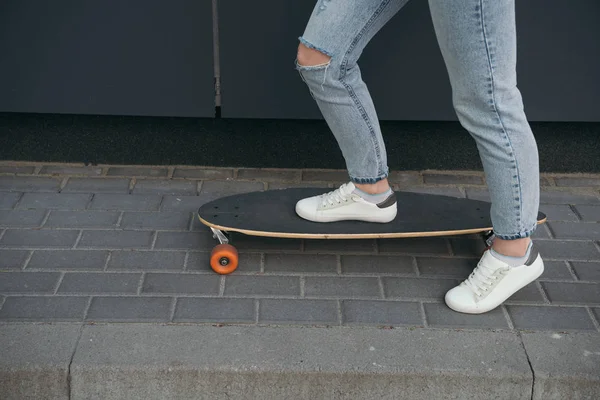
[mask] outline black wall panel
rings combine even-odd
[[[182,0],[103,0],[2,0],[0,4],[0,111],[23,112],[207,117],[214,116],[214,99],[212,57],[212,17],[210,0]]]
[[[297,46],[297,37],[301,35],[314,5],[314,0],[300,2],[269,0],[250,2],[242,0],[221,0],[219,6],[223,100],[223,117],[272,118],[320,118],[319,112],[293,65]],[[518,54],[518,77],[529,119],[533,121],[600,121],[600,19],[600,3],[596,0],[579,0],[572,2],[553,0],[517,1]],[[413,0],[382,29],[365,50],[359,62],[381,118],[385,120],[455,120],[447,74],[436,41],[426,0]]]

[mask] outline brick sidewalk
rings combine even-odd
[[[484,246],[478,237],[343,241],[272,239],[234,235],[233,240],[240,253],[240,268],[229,276],[217,276],[208,266],[208,254],[216,243],[207,229],[192,216],[200,205],[222,195],[303,185],[333,187],[347,178],[343,171],[233,169],[52,165],[0,162],[0,321],[154,322],[400,326],[438,328],[581,331],[600,331],[600,175],[542,175],[542,211],[548,214],[549,221],[535,235],[547,268],[541,279],[518,292],[503,306],[485,315],[464,315],[450,311],[443,302],[443,294],[471,272]],[[397,189],[483,199],[488,199],[483,174],[466,172],[393,173],[390,179]]]

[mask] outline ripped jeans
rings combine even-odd
[[[516,33],[514,0],[428,0],[438,43],[450,78],[453,105],[461,124],[475,140],[483,165],[492,202],[491,217],[497,237],[507,240],[529,237],[535,231],[539,202],[539,166],[537,145],[525,115],[521,95],[516,84]],[[300,65],[296,59],[296,66],[334,135],[344,156],[351,181],[358,183],[374,183],[388,176],[386,151],[374,105],[360,71],[357,61],[367,43],[409,0],[318,0],[303,34],[299,39],[301,43],[330,57],[330,61],[322,65],[310,66]]]

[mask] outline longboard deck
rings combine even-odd
[[[205,204],[199,208],[198,215],[200,222],[207,226],[226,232],[237,232],[248,235],[285,238],[318,239],[354,239],[446,236],[487,232],[492,230],[492,223],[490,217],[490,203],[476,200],[437,195],[403,192],[396,192],[398,203],[398,214],[392,222],[384,224],[358,221],[345,221],[325,223],[318,223],[304,220],[295,213],[295,205],[299,199],[322,194],[333,189],[321,188],[294,188],[241,194],[224,197]],[[538,223],[546,222],[546,214],[539,212]]]

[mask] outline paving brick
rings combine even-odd
[[[133,294],[137,293],[137,289],[141,278],[141,274],[127,273],[95,273],[91,272],[87,273],[69,272],[65,274],[57,292],[58,293],[125,293]]]
[[[596,240],[600,239],[600,223],[571,222],[552,222],[548,223],[556,238],[563,239],[573,239]]]
[[[186,268],[187,271],[214,273],[214,272],[210,266],[210,252],[189,252]],[[261,268],[261,254],[253,253],[239,253],[239,261],[238,268],[234,273],[244,272],[242,273],[259,272]]]
[[[142,293],[166,294],[188,294],[219,295],[220,276],[216,275],[196,274],[172,274],[151,273],[147,274],[143,283]]]
[[[359,240],[353,239],[337,239],[333,240],[323,239],[312,239],[308,240],[305,240],[305,251],[309,252],[330,253],[374,253],[376,248],[376,239],[370,239]]]
[[[554,180],[557,186],[572,187],[600,187],[600,178],[596,177],[554,177]]]
[[[469,199],[490,202],[491,198],[488,189],[472,188],[468,187],[470,188],[465,188],[466,196]]]
[[[0,320],[11,321],[32,321],[39,322],[78,321],[82,321],[88,302],[88,297],[71,297],[52,296],[18,297],[16,296],[7,298],[0,312]]]
[[[574,280],[565,262],[566,261],[550,261],[544,260],[544,271],[542,275],[539,279],[542,280]]]
[[[34,269],[44,269],[67,270],[77,269],[78,270],[103,270],[108,256],[108,251],[72,250],[35,250],[31,259],[26,268],[27,270]]]
[[[0,249],[0,270],[17,269],[21,269],[23,266],[29,254],[29,251],[23,250],[12,250]]]
[[[450,238],[450,242],[452,250],[455,255],[471,257],[481,257],[481,256],[485,250],[486,245],[483,238],[474,239],[466,238]]]
[[[552,282],[543,282],[542,285],[547,294],[549,299],[552,303],[569,304],[569,303],[593,305],[600,304],[600,283],[574,283]]]
[[[69,178],[65,187],[63,188],[62,193],[76,192],[91,193],[129,193],[129,189],[130,179],[112,178]]]
[[[419,279],[407,278],[385,277],[383,279],[385,298],[392,298],[415,299],[441,299],[445,297],[446,292],[456,286],[459,282],[453,279],[433,279],[417,278]]]
[[[164,197],[161,206],[161,211],[174,212],[191,212],[196,213],[199,207],[206,202],[203,197],[197,196],[172,196],[168,195]]]
[[[265,299],[260,301],[259,318],[259,323],[296,323],[327,324],[338,325],[339,323],[337,302],[329,300],[299,300],[277,299]]]
[[[417,172],[410,172],[392,171],[388,177],[388,181],[393,185],[398,185],[402,190],[404,187],[408,187],[422,184],[423,179],[421,175]]]
[[[140,251],[113,251],[108,266],[108,270],[179,270],[183,270],[185,256],[185,252],[180,252]]]
[[[225,290],[224,294],[227,296],[236,296],[240,295],[255,296],[300,296],[300,278],[295,276],[251,276],[227,275],[225,281]]]
[[[0,210],[0,227],[36,227],[40,226],[45,216],[46,212],[45,210]]]
[[[542,190],[540,194],[540,203],[545,204],[600,204],[600,197],[596,195],[583,193],[579,194],[573,193],[569,191],[546,190]]]
[[[451,327],[474,328],[508,328],[508,323],[501,308],[497,308],[484,314],[469,314],[459,313],[452,310],[444,304],[438,303],[429,303],[424,305],[425,313],[429,326],[434,327]]]
[[[320,182],[268,182],[268,190],[277,190],[293,188],[322,188],[324,194],[325,193],[330,191],[334,189],[328,187],[328,184]]]
[[[158,211],[161,200],[161,196],[157,195],[138,195],[116,194],[96,194],[93,199],[89,209],[98,210],[108,210],[131,211]]]
[[[459,189],[455,187],[410,187],[402,190],[407,192],[427,194],[446,196],[459,198],[463,198],[465,197]]]
[[[306,297],[325,297],[348,298],[357,298],[362,297],[381,298],[381,292],[377,278],[363,277],[306,277],[305,280],[304,292]]]
[[[507,303],[515,302],[522,303],[544,303],[544,299],[540,290],[535,282],[527,285],[518,291],[510,297],[507,301]]]
[[[265,272],[283,272],[306,273],[337,273],[337,257],[333,255],[319,255],[297,254],[267,254],[265,257]]]
[[[417,257],[417,263],[420,274],[424,276],[453,277],[461,279],[465,279],[475,268],[479,260],[478,258],[447,258]]]
[[[427,238],[412,238],[390,239],[382,239],[378,240],[379,251],[382,253],[394,253],[417,254],[449,255],[446,239],[435,237],[431,237]]]
[[[305,181],[336,182],[349,182],[349,177],[347,171],[343,170],[303,170],[302,173],[302,180]]]
[[[184,178],[195,179],[208,180],[229,179],[233,177],[233,169],[219,169],[203,168],[199,169],[185,168],[176,168],[173,175],[174,178]]]
[[[158,212],[126,212],[123,216],[120,226],[126,229],[130,228],[141,229],[179,230],[187,231],[192,217],[191,213],[180,213]]]
[[[549,221],[566,221],[577,222],[578,218],[569,205],[540,205],[540,211],[546,214]]]
[[[31,166],[0,166],[0,173],[17,174],[31,174],[35,171],[35,167]]]
[[[0,191],[25,192],[58,192],[60,187],[61,179],[46,177],[34,177],[12,176],[0,176]]]
[[[600,222],[600,206],[582,205],[576,205],[575,207],[577,211],[582,217],[583,221],[592,222]]]
[[[102,167],[84,166],[43,166],[38,174],[43,175],[75,175],[94,176],[98,176],[102,175]]]
[[[547,225],[543,224],[545,225],[537,225],[535,232],[532,234],[531,238],[535,240],[540,239],[548,239],[552,238],[549,232]]]
[[[409,302],[385,301],[375,301],[345,300],[342,303],[343,324],[350,324],[388,325],[395,326],[400,325],[423,326],[420,308],[419,303]]]
[[[302,241],[298,239],[292,239],[274,238],[266,237],[248,236],[241,234],[234,234],[230,237],[232,238],[232,243],[239,251],[248,251],[252,250],[257,251],[279,251],[300,250],[302,245]],[[214,246],[215,240],[211,239],[212,246]],[[210,237],[212,237],[211,233]]]
[[[253,299],[206,298],[180,298],[177,302],[173,322],[207,322],[246,323],[251,323],[255,322],[255,304]]]
[[[391,274],[412,275],[416,274],[413,263],[413,258],[408,256],[392,256],[370,255],[343,255],[341,258],[342,273],[347,274]]]
[[[293,170],[277,169],[273,170],[265,169],[239,169],[237,177],[238,179],[253,180],[257,180],[266,182],[281,181],[299,181],[301,178],[301,171],[297,170]]]
[[[600,281],[600,262],[572,262],[571,264],[577,276],[580,280],[589,281]]]
[[[57,283],[60,277],[60,273],[48,273],[38,272],[34,273],[24,272],[0,272],[0,293],[53,293]]]
[[[0,246],[25,247],[33,248],[38,247],[72,247],[77,239],[79,232],[77,231],[65,230],[12,230],[8,229],[0,241]]]
[[[425,184],[442,184],[453,185],[464,184],[483,185],[484,183],[483,175],[458,174],[424,173],[423,178]]]
[[[12,209],[22,195],[22,193],[14,192],[0,192],[0,209]]]
[[[74,210],[82,210],[86,208],[91,198],[91,194],[39,193],[25,193],[18,206],[16,207],[19,209],[51,209]]]
[[[88,321],[123,322],[168,322],[170,318],[172,299],[167,297],[154,298],[152,297],[93,297],[86,319]]]
[[[541,254],[544,259],[567,260],[581,260],[585,261],[592,260],[600,260],[600,253],[591,241],[571,241],[549,240],[537,240],[536,243]]]
[[[562,330],[596,330],[585,308],[581,307],[563,307],[541,306],[518,306],[507,306],[508,311],[513,322],[514,327],[518,329]]]
[[[59,228],[112,228],[116,227],[120,212],[114,211],[51,211],[49,217],[44,226],[46,227]]]
[[[107,173],[108,176],[115,176],[138,177],[168,177],[168,168],[141,167],[110,167]]]
[[[197,192],[197,181],[177,180],[166,180],[144,179],[138,179],[136,182],[132,193],[137,194],[150,194],[173,195],[195,195]]]
[[[212,233],[206,232],[158,232],[158,236],[155,245],[155,249],[175,249],[198,250],[205,250],[212,249],[218,242],[212,238]]]
[[[79,243],[78,242],[78,247],[88,248],[112,248],[116,249],[127,248],[150,248],[154,234],[154,232],[138,231],[126,231],[98,230],[96,231],[84,231]]]
[[[260,182],[250,182],[228,181],[205,181],[202,185],[200,195],[204,203],[222,197],[232,195],[264,190],[264,185]]]
[[[96,177],[84,178],[70,177],[61,192],[64,193],[112,193],[125,194],[129,193],[131,178]]]

